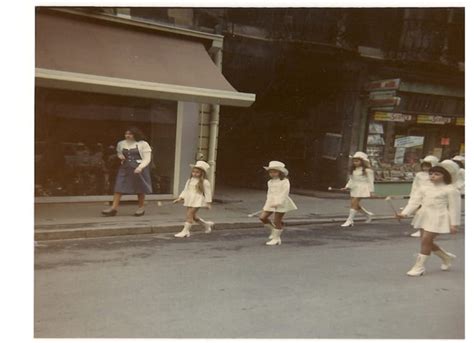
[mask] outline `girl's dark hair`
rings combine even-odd
[[[362,171],[363,175],[367,175],[366,170],[368,168],[364,160],[357,158],[355,158],[351,160],[354,161],[352,160],[356,159],[361,161]],[[351,165],[349,170],[350,174],[351,176],[356,168],[352,162],[351,161]]]
[[[283,179],[287,178],[287,176],[285,176],[285,174],[281,171],[273,169],[269,169],[268,171],[273,170],[277,171],[279,174],[280,181],[281,180],[285,180]]]
[[[134,137],[135,141],[139,142],[140,141],[145,140],[145,136],[141,130],[140,130],[136,127],[130,127],[126,129],[125,132],[130,132]]]
[[[452,182],[452,178],[449,172],[445,169],[439,166],[435,166],[431,168],[430,167],[429,173],[432,173],[437,172],[442,174],[443,176],[444,182],[447,184],[451,184]]]
[[[464,165],[461,161],[453,160],[452,161],[458,164],[461,169],[464,169]]]

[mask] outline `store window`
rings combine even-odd
[[[375,180],[379,182],[411,182],[416,174],[420,169],[420,159],[429,154],[434,155],[441,159],[450,158],[456,154],[464,152],[464,121],[451,117],[424,115],[411,115],[400,113],[374,112],[369,122],[366,144],[366,150],[375,172]]]
[[[131,126],[139,128],[145,135],[153,150],[151,168],[153,194],[171,194],[174,170],[177,102],[139,98],[40,88],[36,88],[35,101],[35,196],[45,197],[50,196],[82,196],[109,195],[113,194],[115,179],[120,162],[116,156],[116,143],[123,139],[124,131]]]

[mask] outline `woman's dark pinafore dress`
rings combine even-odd
[[[148,194],[152,193],[152,186],[149,165],[144,168],[141,173],[135,175],[134,171],[140,163],[137,161],[142,160],[137,144],[136,147],[131,149],[122,149],[122,154],[126,157],[119,169],[115,185],[115,192],[125,194]]]

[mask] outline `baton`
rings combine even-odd
[[[393,211],[394,212],[399,223],[402,224],[401,220],[398,216],[398,213],[392,201],[392,198],[389,196],[388,195],[385,199],[390,206]]]

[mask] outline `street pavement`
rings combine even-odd
[[[222,230],[208,234],[196,232],[188,239],[176,239],[170,234],[158,234],[40,242],[35,249],[35,337],[130,338],[433,338],[464,338],[464,234],[440,237],[440,245],[458,256],[452,270],[444,272],[439,269],[440,261],[435,255],[430,258],[425,276],[417,278],[406,277],[405,273],[412,265],[419,247],[418,240],[407,236],[411,231],[405,221],[401,226],[396,220],[360,225],[350,229],[342,229],[334,224],[288,227],[283,236],[283,245],[276,247],[265,246],[267,231],[263,229]]]

